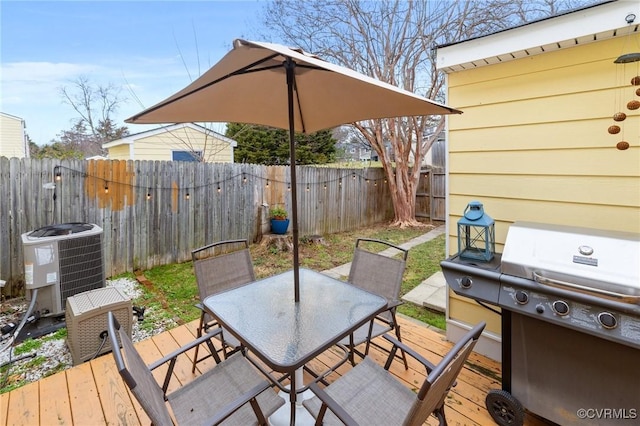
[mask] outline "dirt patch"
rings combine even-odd
[[[164,293],[155,288],[154,284],[146,278],[142,271],[136,270],[134,273],[137,282],[149,291],[156,299],[161,305],[163,310],[168,311],[170,310],[170,305]],[[177,325],[182,325],[186,322],[179,318],[173,318]]]

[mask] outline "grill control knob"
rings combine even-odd
[[[536,312],[540,314],[544,313],[545,309],[543,305],[542,304],[538,304],[536,307]]]
[[[552,306],[553,311],[557,314],[561,316],[566,316],[569,312],[569,305],[564,301],[555,301]]]
[[[525,292],[521,290],[517,290],[515,294],[515,299],[517,303],[523,305],[527,303],[529,299],[528,294]]]
[[[467,276],[464,276],[460,281],[460,286],[463,288],[467,289],[471,287],[473,282],[471,278]]]
[[[609,329],[614,329],[617,325],[617,321],[616,317],[612,314],[608,312],[601,312],[598,316],[598,321],[604,328]]]

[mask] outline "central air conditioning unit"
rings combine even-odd
[[[103,229],[94,224],[84,223],[66,223],[47,226],[22,235],[27,300],[31,300],[37,288],[37,292],[35,310],[39,311],[41,316],[55,316],[64,314],[67,298],[82,292],[105,287],[105,279],[102,242]]]

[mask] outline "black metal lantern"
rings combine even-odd
[[[492,260],[495,252],[495,237],[494,220],[484,212],[483,205],[478,201],[471,201],[465,209],[463,217],[458,222],[458,254],[461,259],[484,262],[488,262]]]

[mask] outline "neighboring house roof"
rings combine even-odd
[[[111,148],[122,145],[129,145],[140,139],[161,134],[168,133],[187,127],[204,133],[209,136],[214,137],[220,140],[228,143],[233,147],[237,147],[237,142],[234,140],[214,131],[193,123],[177,123],[170,125],[162,126],[158,128],[145,131],[129,135],[124,138],[109,142],[102,145],[104,149]]]
[[[5,117],[21,121],[24,121],[24,119],[20,117],[9,114],[2,112],[0,112],[0,115],[5,116]]]
[[[618,37],[639,37],[640,2],[615,0],[586,7],[525,24],[495,33],[437,47],[437,67],[447,73],[480,67],[535,55],[551,51],[558,50]],[[627,17],[634,14],[635,21],[631,24],[627,23]],[[622,52],[614,52],[613,56],[617,56]]]

